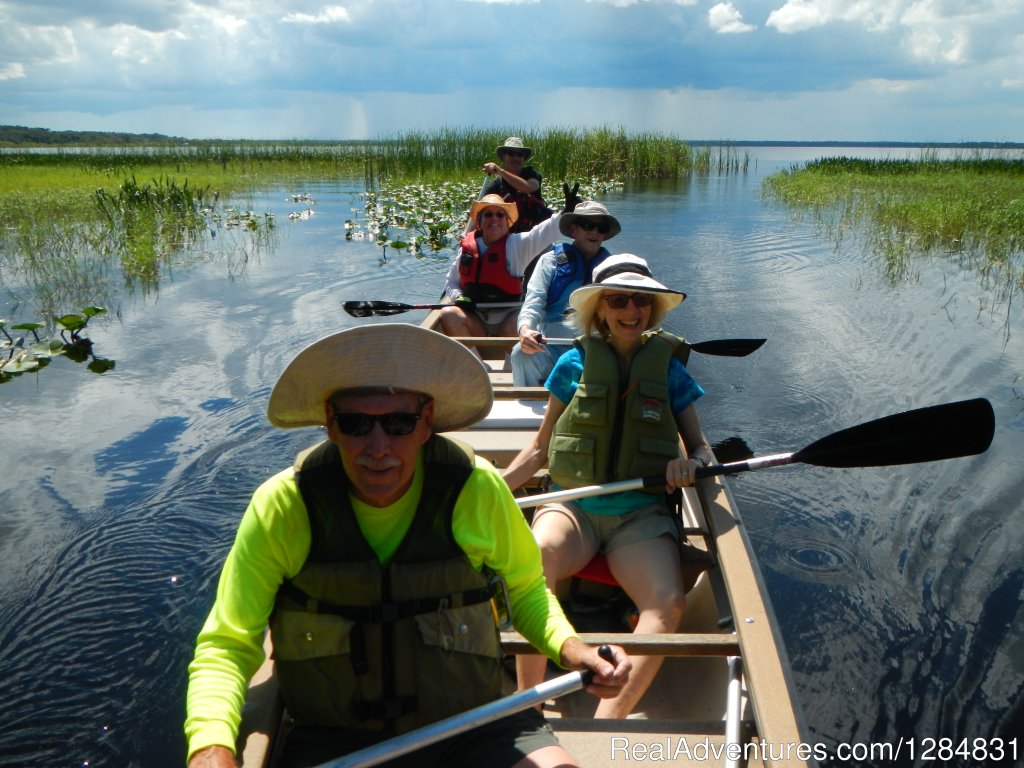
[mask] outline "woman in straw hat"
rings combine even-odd
[[[522,138],[513,136],[507,138],[503,144],[495,149],[501,166],[493,162],[484,163],[483,172],[498,177],[484,190],[484,194],[496,194],[506,201],[515,203],[518,211],[518,218],[512,228],[512,232],[526,232],[537,224],[551,217],[553,211],[546,205],[541,193],[542,176],[533,167],[525,164],[532,155],[532,148],[524,146]]]
[[[293,466],[273,476],[254,493],[224,566],[213,608],[199,635],[190,669],[186,725],[190,766],[234,767],[233,752],[247,681],[263,659],[262,642],[269,621],[278,681],[294,725],[287,734],[280,766],[311,766],[488,702],[500,697],[502,676],[500,643],[491,603],[499,578],[506,584],[515,627],[551,658],[574,669],[590,668],[598,674],[589,690],[600,696],[613,695],[629,675],[630,661],[617,646],[611,663],[580,640],[545,585],[537,546],[505,483],[489,463],[436,433],[468,427],[489,412],[493,396],[485,366],[463,346],[435,332],[412,325],[386,324],[340,331],[305,348],[287,367],[271,392],[267,417],[276,427],[326,427],[327,440],[299,454]],[[538,713],[516,714],[419,750],[391,764],[407,766],[547,766],[576,765]]]
[[[710,463],[711,454],[693,403],[704,393],[682,364],[689,349],[682,340],[656,328],[665,314],[686,297],[654,279],[645,261],[628,253],[607,258],[594,273],[594,283],[575,290],[570,298],[575,324],[583,333],[572,350],[560,357],[547,381],[550,399],[538,434],[502,474],[514,490],[546,464],[558,488],[570,488],[664,473],[667,492],[693,483],[697,467]],[[539,507],[531,524],[542,554],[548,587],[582,569],[598,552],[604,552],[613,575],[638,608],[637,633],[673,633],[678,627],[685,601],[677,525],[662,489],[616,493]],[[651,682],[663,660],[658,656],[637,657],[630,680],[618,696],[600,701],[595,717],[626,718]],[[544,659],[519,657],[520,686],[529,687],[544,676]],[[678,449],[681,436],[688,458]]]
[[[512,234],[510,227],[517,220],[518,211],[514,203],[506,202],[498,195],[485,195],[471,206],[470,216],[475,228],[464,236],[450,266],[444,291],[453,303],[453,307],[442,309],[440,321],[445,335],[459,337],[484,336],[513,336],[516,332],[515,324],[522,293],[522,276],[530,263],[559,237],[558,213],[527,232]],[[578,183],[574,189],[565,188],[565,206],[563,212],[571,212],[580,200],[576,194]],[[477,307],[477,303],[500,303],[514,305],[501,308]]]

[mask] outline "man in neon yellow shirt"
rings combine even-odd
[[[279,427],[325,426],[328,440],[299,455],[294,466],[265,481],[253,496],[221,574],[215,604],[200,634],[190,671],[186,724],[190,766],[234,766],[233,750],[248,681],[263,660],[262,637],[269,624],[277,672],[288,711],[294,720],[280,765],[314,765],[498,698],[501,684],[500,647],[491,606],[499,581],[505,580],[515,627],[546,656],[571,669],[591,668],[597,675],[589,691],[603,697],[614,696],[628,678],[631,664],[619,647],[610,663],[579,640],[544,581],[537,546],[503,479],[489,463],[436,433],[464,428],[488,414],[493,397],[485,367],[467,348],[440,334],[411,325],[389,324],[342,331],[305,348],[286,368],[271,394],[267,418]],[[396,765],[556,766],[576,764],[533,708],[410,754]]]

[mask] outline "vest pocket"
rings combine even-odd
[[[489,602],[479,604],[454,608],[416,615],[415,620],[424,644],[428,646],[451,652],[474,654],[493,658],[500,655],[500,644]]]
[[[603,384],[589,383],[581,381],[571,402],[570,407],[573,412],[573,422],[583,425],[603,427],[607,425],[608,397],[608,386]]]
[[[637,387],[637,395],[634,399],[631,411],[631,417],[645,423],[652,424],[660,424],[665,419],[673,420],[668,401],[669,395],[668,387],[663,384],[645,381],[639,381]]]
[[[556,475],[585,483],[592,482],[596,476],[595,438],[589,435],[573,434],[557,434],[552,437],[549,449],[549,462],[554,478]]]
[[[294,661],[346,654],[350,654],[351,634],[355,622],[340,616],[293,611],[281,611],[274,622],[272,634],[274,658],[284,661]]]
[[[668,462],[680,456],[678,442],[648,437],[638,439],[638,449],[630,465],[630,477],[639,477],[651,474],[663,473]]]

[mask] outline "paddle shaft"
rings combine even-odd
[[[565,674],[530,688],[420,728],[323,764],[315,768],[367,768],[401,756],[434,743],[519,712],[553,698],[586,688],[593,681],[594,673],[590,669]],[[613,661],[611,649],[603,645],[598,651],[606,660]]]
[[[994,433],[994,414],[991,405],[986,399],[970,400],[918,409],[885,417],[839,431],[818,440],[797,452],[777,454],[740,461],[697,468],[695,474],[698,479],[797,463],[836,468],[887,466],[949,459],[982,453],[989,447]],[[593,485],[518,498],[517,503],[521,508],[619,492],[664,486],[666,477],[662,474],[598,485]]]
[[[370,300],[364,301],[355,300],[343,302],[343,310],[355,317],[367,317],[381,315],[390,316],[416,310],[436,310],[454,306],[450,303],[426,304],[408,304],[400,302],[392,302],[376,300]],[[521,306],[521,302],[488,302],[474,305],[482,309],[515,308]]]
[[[481,187],[476,197],[476,202],[483,196],[484,192],[491,182],[491,179],[489,175],[485,173]],[[472,205],[471,203],[470,212],[462,234],[463,238],[475,225],[471,213],[472,209]]]
[[[703,354],[711,355],[740,357],[748,355],[757,350],[765,343],[766,339],[722,339],[694,343],[689,345],[691,351]],[[552,345],[571,346],[575,340],[564,338],[547,338],[542,341],[537,339],[538,343]]]

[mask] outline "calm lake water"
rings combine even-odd
[[[692,356],[691,371],[708,392],[698,407],[713,443],[738,436],[758,455],[794,450],[839,429],[902,410],[981,396],[991,399],[998,423],[993,447],[982,456],[896,468],[833,470],[796,465],[740,475],[731,480],[779,618],[812,740],[829,744],[893,742],[899,738],[1011,739],[1024,732],[1024,472],[1024,328],[1020,301],[949,259],[922,260],[908,281],[894,285],[854,237],[837,246],[805,219],[758,195],[764,175],[825,154],[867,154],[870,149],[755,149],[748,174],[629,186],[603,198],[624,227],[611,249],[646,256],[660,279],[690,294],[666,325],[693,340],[767,336],[764,348],[746,359]],[[297,450],[319,439],[315,430],[275,431],[263,417],[270,387],[297,349],[325,334],[360,323],[340,310],[343,299],[433,302],[440,296],[447,259],[391,255],[382,263],[377,247],[343,240],[341,224],[361,202],[351,186],[314,184],[275,191],[251,201],[255,212],[273,211],[279,221],[274,248],[251,252],[244,270],[222,258],[175,268],[154,292],[119,299],[119,319],[95,319],[89,329],[99,355],[118,361],[116,369],[99,377],[65,360],[0,386],[3,444],[0,465],[0,765],[180,767],[184,760],[184,690],[194,639],[212,601],[216,577],[250,493],[265,477],[290,463]],[[310,206],[289,199],[300,192],[313,195],[315,216],[293,222],[286,215]],[[904,158],[909,149],[873,153]],[[386,320],[420,321],[418,312]]]

